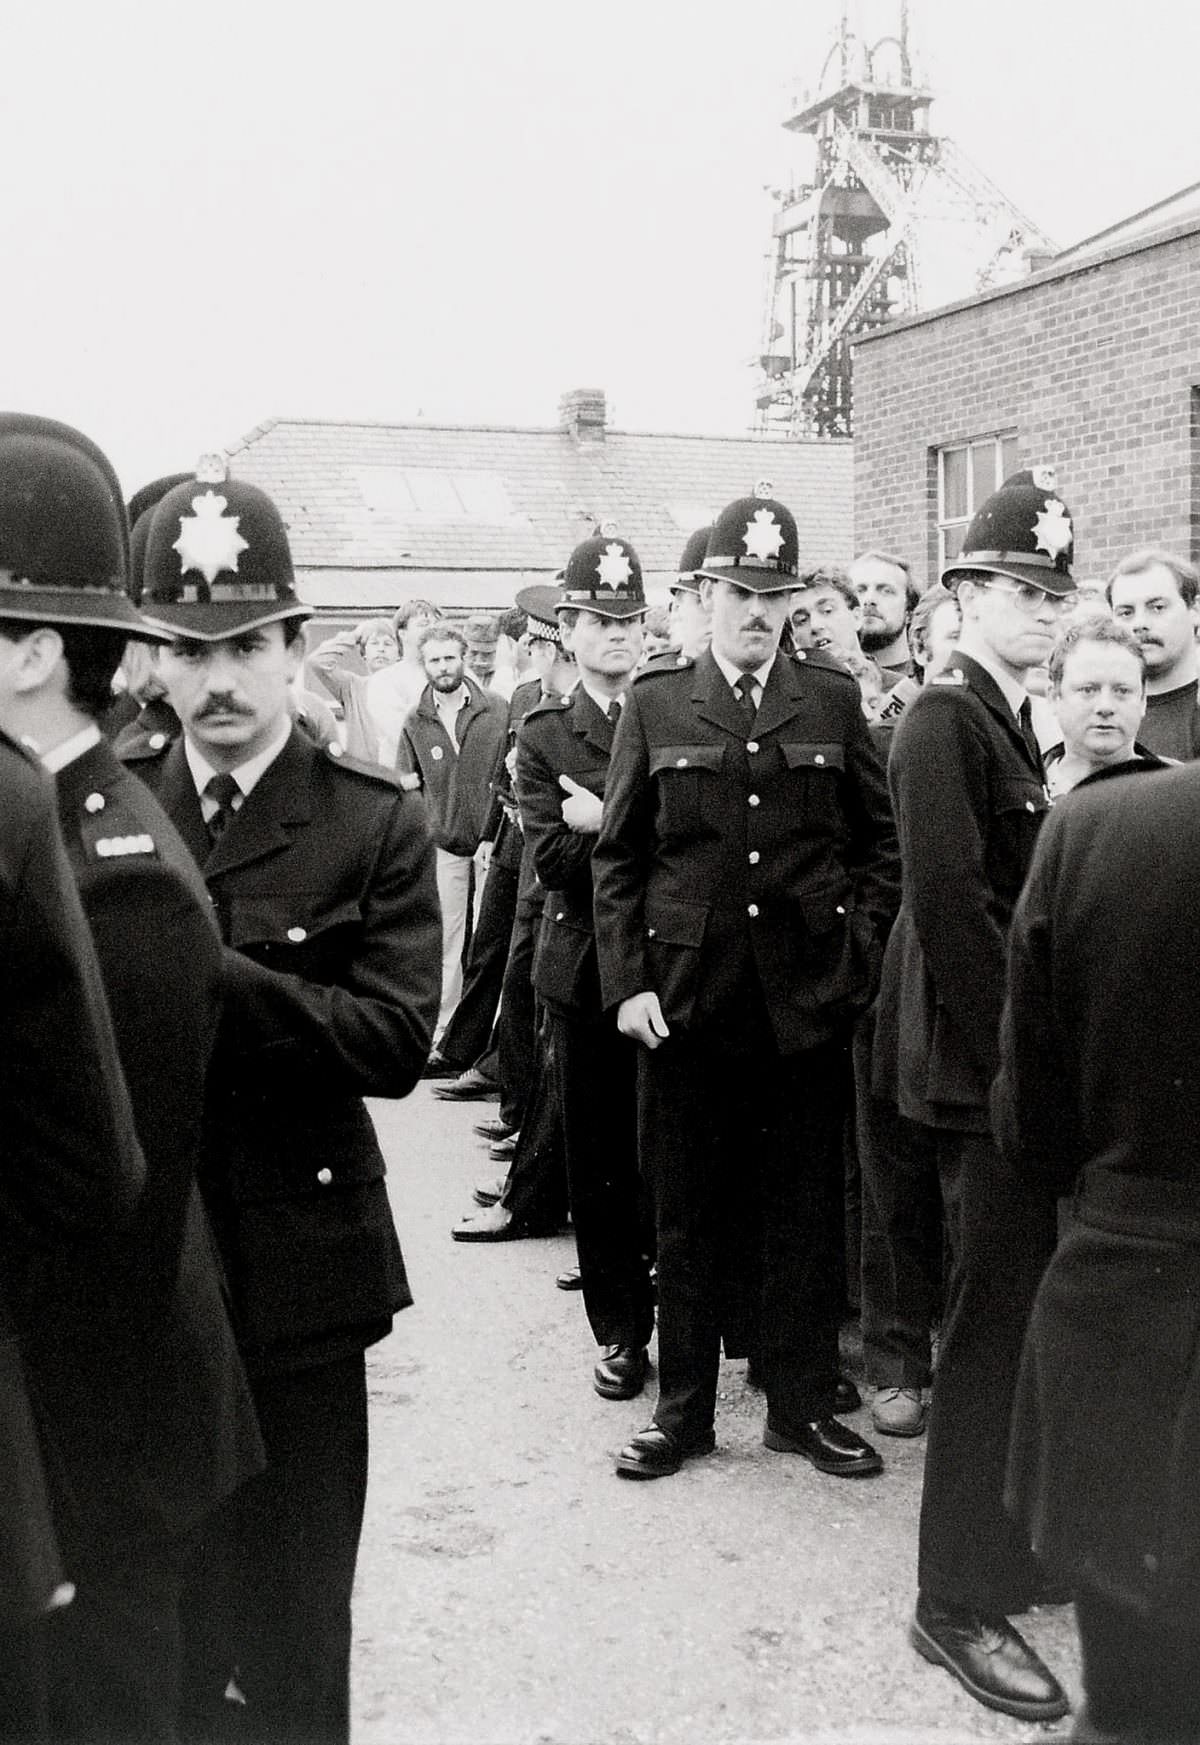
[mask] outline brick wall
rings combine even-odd
[[[854,348],[855,547],[893,549],[911,561],[917,578],[936,579],[936,449],[974,438],[1015,429],[1021,464],[1053,463],[1076,527],[1076,576],[1103,575],[1132,546],[1153,542],[1195,559],[1200,543],[1200,488],[1196,484],[1200,417],[1195,405],[1200,377],[1200,224],[1153,241],[1117,247],[1088,266],[1050,268],[1027,283],[885,329]]]

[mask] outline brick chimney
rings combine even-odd
[[[566,393],[560,398],[559,409],[560,425],[577,443],[604,442],[606,422],[606,397],[604,389],[576,389]]]

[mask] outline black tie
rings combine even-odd
[[[749,673],[743,673],[737,680],[735,687],[741,709],[747,718],[748,722],[752,724],[757,714],[757,707],[754,700],[753,691],[755,683],[755,677]]]
[[[1033,727],[1031,701],[1027,696],[1021,704],[1018,715],[1018,720],[1022,736],[1039,771],[1043,769],[1041,750]]]
[[[204,792],[207,797],[216,802],[216,810],[206,823],[211,843],[215,844],[223,834],[235,814],[233,800],[242,793],[233,776],[226,772],[213,776],[205,786]]]
[[[622,706],[619,700],[614,699],[610,702],[607,713],[607,717],[615,730],[620,718],[622,710]]]

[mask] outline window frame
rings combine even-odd
[[[966,438],[936,447],[936,546],[938,575],[946,564],[958,557],[959,551],[947,554],[947,537],[957,531],[964,535],[973,516],[983,501],[975,502],[975,452],[991,446],[993,454],[992,481],[988,496],[1019,466],[1018,433],[1014,428]],[[965,471],[966,512],[962,515],[947,515],[946,510],[946,457],[961,453],[966,458]],[[1009,459],[1005,460],[1005,449],[1009,448]]]

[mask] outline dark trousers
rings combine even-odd
[[[1182,1627],[1178,1618],[1168,1621],[1143,1616],[1086,1586],[1075,1595],[1075,1606],[1083,1659],[1083,1680],[1090,1718],[1097,1728],[1158,1745],[1195,1745],[1200,1739],[1200,1619]]]
[[[988,1134],[930,1130],[936,1151],[950,1244],[951,1272],[929,1423],[920,1524],[918,1577],[921,1592],[946,1605],[968,1605],[1000,1615],[1021,1610],[1036,1596],[1041,1574],[1023,1535],[1002,1507],[1010,1418],[1025,1331],[1035,1292],[1057,1241],[1055,1198],[1026,1188],[1009,1173]]]
[[[877,1387],[924,1388],[932,1379],[931,1336],[942,1309],[943,1225],[935,1132],[905,1119],[893,1102],[871,1094],[872,1015],[859,1021],[854,1040],[858,1149],[862,1175],[861,1323],[866,1380]]]
[[[244,1485],[204,1532],[186,1584],[183,1611],[185,1665],[184,1738],[200,1741],[234,1739],[282,1745],[345,1745],[349,1735],[350,1603],[367,1481],[367,1405],[364,1357],[360,1354],[295,1373],[255,1378],[253,1389],[268,1460],[267,1469]],[[245,1699],[245,1709],[224,1699],[231,1676]]]
[[[519,913],[515,916],[504,973],[499,1014],[496,1023],[493,1048],[497,1077],[501,1088],[500,1117],[518,1130],[524,1124],[537,1064],[541,1018],[532,983],[533,960],[541,912]]]
[[[649,1182],[657,1223],[659,1395],[655,1423],[686,1440],[707,1432],[713,1424],[722,1336],[732,1356],[753,1348],[773,1424],[784,1429],[831,1413],[838,1372],[838,1328],[842,1304],[844,1217],[843,1132],[848,1045],[830,1044],[782,1059],[768,1043],[745,1054],[678,1032],[656,1050],[642,1050],[639,1063],[639,1117],[643,1167]]]
[[[170,1745],[176,1740],[180,1681],[180,1599],[183,1546],[169,1542],[122,1557],[115,1549],[110,1566],[77,1571],[76,1596],[71,1604],[48,1615],[44,1623],[50,1739],[105,1742],[109,1745],[158,1742]]]
[[[562,1125],[554,1061],[554,1041],[547,1017],[539,1008],[536,1014],[537,1031],[519,1124],[520,1133],[500,1203],[518,1223],[535,1232],[556,1232],[567,1222],[568,1191]]]
[[[500,999],[516,904],[518,875],[493,861],[487,875],[467,957],[461,997],[439,1042],[439,1052],[445,1060],[465,1070],[480,1059],[487,1048]]]
[[[646,1346],[654,1327],[654,1307],[649,1275],[649,1220],[638,1164],[636,1045],[619,1034],[612,1017],[591,1019],[555,1012],[549,1014],[570,1201],[586,1313],[598,1345]]]
[[[46,1619],[41,1618],[30,1620],[9,1616],[6,1612],[0,1615],[0,1741],[5,1745],[29,1745],[49,1740],[46,1692],[45,1650]]]

